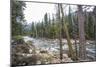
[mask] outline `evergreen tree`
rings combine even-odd
[[[20,2],[15,0],[10,1],[12,2],[11,6],[12,10],[11,16],[12,15],[11,17],[12,21],[11,19],[12,26],[11,24],[12,28],[12,36],[15,35],[22,35],[22,31],[23,33],[22,28],[22,22],[26,21],[24,20],[24,16],[23,11],[25,7],[25,3],[24,2]]]

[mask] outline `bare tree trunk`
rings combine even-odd
[[[72,43],[71,43],[69,34],[67,25],[64,20],[64,14],[62,6],[62,4],[59,6],[61,7],[62,19],[62,23],[64,28],[62,29],[64,29],[67,36],[67,40],[69,49],[69,56],[73,59],[75,59],[74,51],[72,47]]]
[[[78,58],[77,45],[77,39],[76,41],[77,37],[77,32],[76,34],[77,29],[74,19],[74,18],[71,14],[72,26],[73,31],[72,31],[74,38],[75,44],[74,42],[75,48],[75,56],[76,56],[75,60],[79,59]]]
[[[80,5],[78,5],[78,20],[79,32],[79,43],[80,41],[79,50],[79,56],[81,60],[85,60],[86,58],[86,48],[85,41],[85,37],[84,24],[85,21],[82,10],[82,6]]]
[[[62,39],[61,32],[62,28],[60,15],[60,4],[58,4],[58,17],[59,27],[60,31],[59,29],[59,35],[60,47],[60,57],[61,61],[63,59],[63,55],[62,52],[63,54],[62,49]]]

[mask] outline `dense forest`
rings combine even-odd
[[[12,65],[26,65],[43,64],[61,63],[68,62],[73,62],[90,61],[94,61],[96,60],[96,56],[92,56],[93,55],[91,51],[90,54],[87,49],[88,47],[92,47],[96,45],[95,43],[96,39],[96,6],[88,5],[79,5],[61,4],[62,3],[55,4],[55,6],[56,14],[52,14],[52,17],[50,16],[51,14],[46,12],[43,17],[42,21],[40,20],[37,22],[33,20],[32,22],[28,24],[26,20],[24,15],[24,11],[27,7],[26,2],[21,1],[17,1],[13,0],[11,6],[12,9],[11,14],[11,33],[12,37],[11,48],[12,53],[11,54]],[[50,42],[56,41],[58,47],[58,53],[53,51],[50,47],[48,47],[52,50],[51,53],[49,53],[50,51],[45,49],[41,47],[37,47],[34,42],[37,42],[38,39],[41,44],[42,42],[40,41],[47,42],[44,46],[50,46],[50,45],[49,41]],[[25,39],[25,38],[29,38],[33,39],[26,42]],[[73,6],[77,7],[75,11],[73,11]],[[64,46],[68,46],[68,48],[64,49]],[[67,57],[71,59],[68,61]],[[66,7],[68,7],[68,10],[66,10]],[[56,45],[56,44],[53,44],[53,46]],[[92,48],[95,49],[95,48],[96,47]],[[39,45],[38,42],[37,44]],[[68,57],[65,56],[67,55]],[[92,46],[91,44],[92,42]],[[30,51],[31,49],[31,53]],[[95,53],[93,54],[95,55]],[[55,59],[55,63],[54,61]],[[67,12],[69,13],[66,13]],[[63,42],[64,41],[66,42]],[[28,56],[29,55],[31,56]],[[67,60],[64,60],[65,59]]]

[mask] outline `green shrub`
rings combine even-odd
[[[25,43],[22,36],[18,35],[19,36],[13,36],[12,38],[14,41],[15,42],[18,44],[22,44]]]

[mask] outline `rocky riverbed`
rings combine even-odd
[[[59,41],[58,39],[54,39],[38,38],[34,38],[26,36],[23,36],[23,38],[25,42],[26,43],[13,45],[12,43],[12,61],[13,63],[11,64],[16,65],[30,65],[43,64],[47,64],[60,63],[71,62],[75,62],[77,61],[73,61],[69,56],[68,58],[67,52],[68,54],[68,49],[67,40],[65,39],[62,40],[63,46],[63,58],[64,59],[60,60],[60,55],[59,51],[60,53],[59,46],[60,48]],[[87,40],[86,42],[87,58],[89,61],[95,61],[96,59],[96,48],[95,41],[93,41]],[[79,42],[77,39],[77,51],[79,51]],[[74,50],[75,48],[75,44],[74,46],[75,41],[73,40],[71,40],[71,41],[73,45]]]
[[[46,50],[50,52],[60,53],[59,52],[59,40],[57,39],[46,39],[44,38],[36,39],[29,37],[25,36],[27,37],[24,37],[25,42],[26,41],[31,40],[32,42],[36,47],[41,49],[42,50]],[[86,44],[87,56],[89,60],[96,60],[96,42],[95,41],[87,40],[86,39]],[[66,39],[62,39],[63,46],[63,50],[64,54],[67,53],[68,49],[67,40]],[[77,51],[79,51],[79,40],[76,40],[77,44],[76,43],[77,47]],[[72,40],[71,41],[73,45],[74,50],[75,48],[75,42],[76,41]]]

